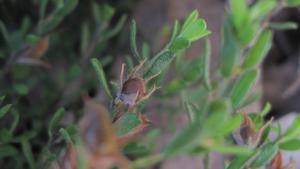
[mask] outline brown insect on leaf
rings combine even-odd
[[[87,169],[100,169],[110,168],[114,164],[122,168],[128,169],[129,163],[126,157],[123,156],[120,151],[120,147],[118,143],[118,139],[115,133],[110,119],[108,115],[108,111],[106,109],[103,105],[97,103],[91,99],[88,98],[84,100],[84,114],[82,119],[80,122],[80,130],[81,134],[87,153],[87,165],[88,165]]]
[[[267,169],[296,169],[296,161],[292,160],[286,165],[283,165],[282,155],[280,151],[279,151],[268,166],[267,165]]]
[[[145,116],[140,113],[138,113],[138,115],[140,123],[137,127],[133,128],[130,132],[124,135],[119,137],[118,140],[118,141],[120,145],[124,145],[126,144],[139,134],[147,127],[151,124],[151,121]]]
[[[128,76],[129,77],[125,79],[124,74],[125,68],[125,64],[122,64],[120,76],[120,88],[119,92],[115,101],[115,104],[118,105],[118,103],[121,103],[127,106],[128,106],[129,110],[130,110],[140,102],[149,98],[159,87],[158,87],[154,85],[152,89],[149,90],[151,91],[147,91],[147,84],[150,80],[154,78],[160,74],[160,72],[146,79],[143,79],[140,74],[139,76],[139,71],[143,66],[146,61],[147,60],[144,60],[132,70]],[[116,114],[113,121],[117,120],[121,115],[119,113],[117,114]]]
[[[262,135],[265,130],[271,123],[273,119],[273,118],[271,119],[266,123],[257,131],[255,127],[255,125],[250,117],[245,113],[244,114],[244,121],[241,125],[240,130],[239,128],[239,133],[242,139],[243,143],[253,148],[257,146],[260,143]]]
[[[46,37],[42,37],[35,45],[32,45],[24,49],[24,50],[20,55],[17,60],[18,63],[25,64],[42,66],[47,68],[51,68],[51,65],[41,60],[41,59],[47,51],[49,46],[49,40],[48,36],[44,36]]]

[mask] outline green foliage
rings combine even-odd
[[[274,23],[269,21],[274,12],[285,6],[299,6],[298,0],[288,0],[282,4],[274,0],[256,1],[249,6],[245,0],[230,0],[222,31],[222,41],[218,67],[211,67],[211,51],[216,50],[209,40],[210,31],[204,19],[200,18],[197,10],[193,11],[183,22],[175,21],[172,32],[166,32],[170,36],[168,43],[154,57],[148,42],[138,43],[136,21],[131,21],[130,32],[123,31],[127,25],[127,14],[121,14],[118,8],[103,3],[89,2],[90,8],[86,9],[87,2],[75,0],[60,0],[54,1],[42,0],[34,4],[39,6],[35,19],[26,17],[21,18],[22,22],[13,31],[6,18],[0,22],[1,37],[6,43],[0,47],[1,58],[6,59],[0,72],[1,90],[7,97],[0,97],[1,106],[0,111],[0,160],[9,159],[6,168],[14,168],[14,160],[18,161],[18,168],[41,168],[63,162],[64,154],[74,149],[74,153],[79,155],[75,165],[83,169],[87,159],[85,153],[92,153],[84,148],[95,145],[84,145],[94,143],[85,141],[96,137],[96,148],[118,147],[114,151],[119,157],[126,156],[135,161],[129,164],[134,168],[146,168],[170,157],[181,155],[208,155],[212,152],[234,155],[234,159],[229,161],[228,169],[256,168],[268,166],[278,151],[283,150],[295,151],[300,149],[300,117],[295,118],[294,122],[284,133],[280,132],[273,142],[268,139],[269,134],[277,128],[264,121],[272,106],[268,102],[260,112],[245,112],[245,115],[238,111],[258,100],[262,92],[252,88],[258,78],[261,64],[272,44],[273,30],[296,29],[295,23]],[[155,111],[167,118],[167,126],[174,137],[158,152],[156,146],[159,142],[160,129],[145,117]],[[114,55],[125,55],[127,63],[123,84],[119,85],[109,78],[117,79],[111,64],[119,66]],[[104,103],[95,107],[85,104],[82,112],[81,97],[92,93]],[[259,139],[257,145],[241,144],[232,134],[254,135]],[[201,52],[192,59],[187,59],[184,54],[198,40],[204,41]],[[189,120],[183,129],[175,127],[177,115],[184,112]],[[78,121],[87,115],[86,111],[92,111],[100,116],[88,122]],[[34,51],[42,54],[37,58],[31,58],[32,52],[29,57],[27,52],[40,45],[39,50],[44,47],[46,51]],[[42,65],[29,64],[25,66],[19,59],[26,56]],[[124,36],[129,38],[126,48],[131,48],[132,57],[119,48],[123,47]],[[107,119],[101,116],[107,108],[109,115],[119,115],[118,119]],[[146,62],[133,74],[129,73],[142,59]],[[163,88],[148,96],[151,86],[155,89],[155,85]],[[249,130],[241,130],[246,124],[251,133],[241,133]],[[86,11],[88,16],[81,16],[79,11]],[[141,131],[145,126],[151,126],[151,130]],[[40,43],[46,36],[48,40],[45,45]],[[75,25],[69,24],[75,21],[79,28],[74,30]],[[81,138],[89,131],[87,138]],[[128,78],[127,74],[133,75],[132,79]],[[155,104],[147,101],[155,99]],[[154,80],[146,81],[155,75]],[[101,88],[96,87],[99,80]],[[84,96],[84,101],[91,99]],[[48,134],[48,141],[43,137]],[[138,133],[143,137],[135,137]],[[112,106],[107,106],[110,101]],[[106,154],[100,154],[102,158]]]

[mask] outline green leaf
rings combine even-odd
[[[0,99],[0,106],[5,98],[5,96],[1,96]]]
[[[109,29],[109,30],[103,33],[103,36],[101,40],[104,41],[105,41],[111,38],[121,31],[121,30],[126,22],[127,18],[127,15],[122,15],[120,19],[119,19],[114,27]]]
[[[94,58],[92,58],[91,61],[94,68],[97,74],[98,78],[100,82],[100,83],[104,89],[104,90],[109,97],[112,98],[112,96],[109,88],[108,85],[105,75],[103,68],[100,61],[98,59]]]
[[[280,149],[290,151],[296,151],[300,149],[300,140],[298,139],[293,139],[289,140],[280,144],[279,147]]]
[[[267,14],[271,12],[276,6],[277,4],[276,0],[264,0],[260,1],[256,1],[258,2],[254,4],[250,9],[250,17],[252,21],[259,19],[263,17]]]
[[[31,169],[35,169],[36,168],[35,166],[35,162],[31,148],[31,146],[28,140],[26,139],[28,138],[23,137],[21,141],[22,149],[23,153],[26,158],[27,162],[28,162]]]
[[[246,0],[230,0],[230,6],[231,16],[233,20],[233,22],[236,28],[239,29],[243,27],[245,25],[243,25],[246,21],[248,18],[249,9],[248,8],[246,2]]]
[[[7,157],[12,157],[18,154],[18,152],[16,148],[10,145],[1,145],[0,148],[0,159]]]
[[[180,25],[177,19],[174,24],[172,34],[170,39],[170,43],[173,43],[174,40],[178,34],[179,33]]]
[[[227,118],[228,120],[229,113],[231,110],[231,108],[229,100],[225,99],[220,99],[218,100],[212,101],[209,107],[208,112],[208,116],[205,120],[204,124],[203,125],[205,134],[212,136],[219,136],[221,133],[218,132],[223,129],[226,124]]]
[[[287,0],[287,4],[290,6],[299,6],[300,4],[300,0]]]
[[[48,3],[48,0],[40,0],[40,2],[39,15],[40,19],[43,19],[45,15],[46,8]]]
[[[205,87],[209,90],[211,90],[212,86],[211,88],[210,75],[210,63],[211,51],[211,47],[210,42],[207,38],[205,42],[204,55],[204,72],[203,70],[204,74],[204,83]]]
[[[28,94],[30,89],[29,88],[26,84],[14,84],[13,86],[15,90],[19,95],[24,96]]]
[[[9,128],[10,133],[13,133],[17,126],[19,122],[20,118],[20,116],[18,112],[14,111],[12,111],[13,119],[14,119],[12,123],[11,122],[10,130]]]
[[[234,109],[238,108],[238,107],[242,101],[246,96],[246,95],[250,90],[253,84],[254,84],[258,74],[257,70],[251,70],[247,71],[243,74],[241,76],[239,80],[235,83],[230,97],[231,97],[232,105]]]
[[[298,28],[298,24],[294,22],[271,22],[269,25],[270,28],[276,30],[294,30]]]
[[[197,10],[196,10],[192,11],[192,12],[187,18],[184,23],[182,27],[182,30],[184,30],[188,27],[198,19],[199,14]]]
[[[52,119],[50,120],[48,130],[48,135],[51,139],[52,138],[54,129],[57,127],[62,118],[63,118],[65,114],[65,110],[62,108],[61,108],[57,110],[54,115]]]
[[[271,109],[271,104],[268,102],[267,102],[264,107],[260,114],[262,117],[263,115],[263,117],[267,115],[267,113],[269,113]]]
[[[238,57],[237,57],[239,53],[238,48],[237,40],[236,40],[234,35],[233,32],[233,28],[231,23],[229,19],[228,18],[224,24],[222,35],[222,44],[221,53],[220,64],[221,68],[220,68],[222,76],[225,77],[230,77],[234,69],[235,64],[237,61]]]
[[[234,130],[238,128],[238,126],[239,128],[242,122],[243,122],[243,118],[241,114],[239,113],[233,116],[233,117],[226,121],[225,125],[221,129],[218,133],[221,135],[224,135],[225,136],[230,133]]]
[[[170,47],[170,50],[174,53],[175,53],[181,50],[188,48],[190,45],[190,41],[186,40],[188,39],[180,38],[176,38],[173,42]]]
[[[141,60],[142,59],[138,51],[136,41],[136,24],[135,20],[132,20],[131,24],[130,37],[130,43],[131,51],[133,55],[137,60]]]
[[[194,122],[196,118],[197,114],[197,110],[195,106],[195,105],[192,104],[188,102],[186,98],[183,100],[185,100],[184,103],[186,110],[188,114],[188,117],[190,122]]]
[[[214,145],[208,148],[212,149],[211,150],[219,152],[223,154],[233,154],[242,156],[243,155],[250,155],[253,151],[250,149],[246,147],[238,146],[222,145]]]
[[[2,21],[1,19],[0,21],[0,30],[4,39],[6,42],[7,45],[9,45],[7,46],[11,48],[10,43],[10,36],[7,30],[5,25]]]
[[[243,64],[243,68],[245,69],[249,69],[261,63],[263,59],[264,58],[271,47],[272,43],[272,39],[273,35],[271,31],[269,30],[265,30],[267,31],[262,32],[256,43],[253,48],[250,49],[248,54]]]
[[[68,145],[69,144],[73,144],[73,142],[70,135],[69,135],[68,131],[63,128],[60,128],[59,131],[62,136]]]
[[[113,16],[115,12],[114,7],[113,9],[110,5],[106,4],[101,5],[97,4],[99,3],[93,2],[91,6],[92,6],[93,11],[93,15],[96,22],[98,23],[105,22],[109,22]]]
[[[124,135],[130,132],[133,128],[137,127],[140,123],[140,121],[136,113],[126,113],[117,121],[114,124],[115,127],[117,132],[117,135],[120,136]]]
[[[253,162],[254,157],[255,159],[256,157],[260,152],[260,150],[258,150],[254,151],[251,155],[244,156],[242,155],[237,157],[233,160],[230,163],[226,169],[244,169],[252,160]]]
[[[255,168],[261,167],[267,164],[273,159],[276,154],[278,150],[278,145],[273,143],[270,143],[266,144],[266,145],[262,147],[261,151],[257,156],[251,166]]]
[[[1,118],[6,115],[6,114],[10,109],[12,105],[13,104],[8,104],[4,106],[0,109],[0,118]]]
[[[169,50],[166,50],[164,51],[155,57],[150,61],[150,65],[148,69],[144,75],[145,78],[149,77],[158,73],[161,72],[167,68],[170,63],[171,63],[175,56],[174,53]]]
[[[197,20],[190,24],[184,29],[182,29],[182,31],[179,35],[179,37],[189,40],[191,42],[195,41],[211,33],[207,29],[206,22],[202,19],[197,19]]]
[[[280,140],[281,144],[283,142],[289,141],[287,140],[291,140],[299,136],[300,132],[300,116],[298,116],[298,118],[297,116],[293,122],[293,124],[289,127]]]
[[[151,50],[148,44],[147,43],[143,43],[142,48],[142,57],[145,58],[149,58],[150,54],[151,54]]]

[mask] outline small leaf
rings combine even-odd
[[[272,43],[272,32],[268,30],[267,30],[263,32],[262,32],[259,38],[253,48],[250,49],[248,54],[243,64],[243,68],[245,69],[249,69],[261,63],[263,59],[264,58],[271,47]]]
[[[239,54],[237,41],[233,33],[233,27],[229,19],[227,19],[225,23],[224,23],[222,35],[222,44],[221,53],[220,64],[221,68],[220,68],[222,76],[225,77],[230,77],[233,71],[238,58],[238,54]]]
[[[6,114],[10,109],[12,105],[13,104],[8,104],[6,105],[2,107],[1,106],[0,113],[0,118],[1,118],[6,115]]]
[[[155,57],[150,61],[150,65],[148,69],[144,75],[145,78],[152,76],[166,69],[169,64],[171,63],[175,56],[174,53],[169,50],[165,50],[167,51],[164,51]]]
[[[257,1],[250,9],[250,17],[252,21],[259,19],[263,17],[267,14],[271,12],[276,6],[277,5],[276,0],[269,0],[265,1]]]
[[[298,139],[292,139],[290,140],[289,140],[285,142],[284,142],[279,145],[280,149],[290,151],[296,151],[300,149],[300,140]]]
[[[189,120],[191,123],[195,121],[197,114],[195,105],[194,105],[190,103],[185,99],[184,104],[186,108],[187,113],[188,111],[188,116]]]
[[[195,41],[201,38],[210,34],[210,30],[209,32],[206,28],[206,22],[202,19],[197,19],[197,20],[190,24],[184,29],[182,31],[179,35],[179,37],[189,40],[191,42]]]
[[[81,32],[80,47],[80,51],[82,56],[84,56],[84,55],[87,50],[89,44],[90,36],[89,28],[87,24],[85,22],[83,25],[82,23]]]
[[[205,87],[209,90],[211,90],[212,86],[211,88],[210,75],[210,65],[211,49],[210,42],[207,38],[205,42],[204,55],[204,72],[203,70],[204,74],[204,81]]]
[[[95,58],[94,58],[92,59],[91,60],[92,64],[97,74],[98,78],[100,82],[100,83],[104,89],[104,90],[109,97],[112,98],[112,96],[109,88],[107,82],[103,68],[99,60]]]
[[[16,148],[10,145],[1,145],[0,148],[0,159],[7,157],[12,157],[18,154],[18,152]]]
[[[191,11],[193,12],[188,16],[183,25],[182,30],[184,30],[185,29],[193,23],[198,19],[199,14],[197,10],[193,10],[195,11]]]
[[[54,129],[58,126],[58,124],[64,116],[65,114],[65,110],[63,108],[59,108],[61,109],[58,109],[55,113],[53,117],[50,121],[48,129],[48,134],[50,138],[52,138]]]
[[[264,107],[260,114],[262,117],[263,115],[263,117],[267,115],[267,113],[269,113],[271,109],[271,104],[268,102],[267,102]]]
[[[254,151],[251,155],[243,156],[239,156],[237,157],[233,160],[232,160],[226,169],[243,169],[260,153],[260,150],[258,150]]]
[[[242,101],[246,96],[247,93],[249,92],[257,77],[258,72],[256,71],[258,70],[250,70],[248,71],[247,71],[243,74],[242,74],[240,78],[234,85],[233,89],[231,93],[231,99],[233,108],[236,109]]]
[[[250,149],[246,147],[238,146],[222,145],[214,145],[208,148],[212,149],[211,150],[226,154],[233,154],[242,156],[245,155],[250,155],[253,151]]]
[[[71,137],[67,131],[68,130],[63,129],[65,128],[60,128],[62,129],[59,129],[60,134],[62,135],[67,144],[73,144]]]
[[[178,34],[179,33],[180,25],[177,19],[174,24],[172,34],[170,39],[170,43],[173,43],[174,40]]]
[[[243,25],[246,21],[248,18],[249,9],[248,8],[246,2],[246,0],[230,0],[230,7],[232,14],[231,12],[232,19],[233,17],[233,22],[236,28],[239,29],[243,27],[245,25]]]
[[[143,43],[142,48],[142,57],[145,58],[149,58],[150,54],[151,54],[151,50],[148,44],[147,43]]]
[[[294,22],[282,22],[284,23],[271,22],[269,25],[270,28],[276,30],[294,30],[298,28],[298,24]]]
[[[181,50],[188,48],[190,46],[190,42],[186,39],[182,38],[176,38],[172,44],[171,43],[170,50],[174,53],[175,53]]]
[[[116,127],[117,135],[120,136],[124,135],[131,131],[133,128],[137,127],[140,123],[139,119],[136,114],[137,113],[127,113],[125,114],[114,123],[115,127]]]
[[[241,114],[237,114],[235,115],[231,118],[228,120],[227,121],[225,125],[218,133],[221,135],[226,135],[230,133],[234,130],[238,128],[242,123],[243,122],[243,118]]]
[[[27,162],[28,162],[31,169],[35,169],[36,167],[35,168],[35,163],[33,155],[31,148],[31,146],[28,140],[26,139],[28,138],[23,137],[21,141],[22,149],[23,153],[26,158]]]
[[[132,52],[134,57],[138,60],[141,60],[142,59],[138,51],[136,41],[136,24],[135,20],[132,20],[131,24],[130,37],[130,42],[131,52]]]
[[[37,44],[41,39],[42,38],[38,36],[33,34],[28,34],[25,39],[26,42],[32,45]]]
[[[122,15],[120,19],[119,19],[114,27],[109,29],[108,31],[103,33],[103,36],[101,40],[104,41],[105,41],[113,37],[118,33],[120,32],[124,25],[127,19],[127,15]]]
[[[278,145],[273,143],[270,143],[266,144],[266,145],[262,147],[261,152],[259,153],[254,161],[251,166],[255,168],[257,168],[265,165],[269,163],[273,159],[276,154],[278,150]]]
[[[300,116],[296,117],[293,123],[287,130],[282,137],[282,139],[280,139],[280,142],[285,142],[289,140],[291,140],[297,137],[298,135],[299,137],[300,131]]]

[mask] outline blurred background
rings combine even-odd
[[[90,58],[98,58],[104,66],[107,79],[117,81],[121,63],[138,64],[134,61],[126,59],[131,54],[129,43],[130,20],[135,19],[137,24],[137,34],[138,46],[145,55],[152,55],[159,51],[168,40],[175,19],[183,20],[192,10],[197,9],[202,17],[208,22],[208,28],[213,32],[210,36],[212,44],[212,72],[218,64],[221,32],[227,1],[223,0],[92,0],[80,0],[76,6],[62,9],[58,8],[64,2],[60,0],[0,0],[0,90],[0,96],[6,96],[5,103],[14,104],[13,111],[19,115],[17,120],[23,122],[14,127],[14,135],[28,135],[35,157],[40,152],[48,140],[47,133],[48,122],[58,108],[65,107],[68,113],[62,125],[68,125],[77,121],[80,116],[82,107],[82,95],[87,94],[93,97],[95,96],[109,107],[109,101],[105,96],[104,92],[100,90],[96,75],[90,63]],[[270,102],[273,106],[270,116],[280,117],[292,112],[298,112],[300,108],[300,28],[293,30],[275,32],[274,44],[263,65],[263,74],[260,82],[256,87],[262,91],[263,98],[260,103],[254,105],[253,110],[259,109],[263,102]],[[271,19],[278,21],[287,21],[300,22],[300,8],[287,8]],[[28,167],[23,158],[16,158],[18,167],[14,160],[0,160],[0,168],[7,169]],[[181,168],[197,158],[180,158],[176,162],[168,162],[161,164],[162,168]],[[0,122],[0,133],[1,142],[8,141],[3,139],[7,134],[2,128],[11,125],[17,118],[13,115]],[[202,43],[198,42],[187,51],[185,56],[188,61],[201,52]],[[154,113],[150,117],[162,128],[168,128],[166,114],[160,115]],[[184,126],[185,120],[179,117],[177,127]],[[162,145],[168,138],[168,134],[160,140]]]

